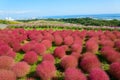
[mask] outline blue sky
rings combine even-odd
[[[120,0],[0,0],[0,18],[8,17],[12,17],[14,18],[19,17],[17,18],[32,17],[45,16],[49,16],[66,15],[73,15],[90,14],[107,14],[120,13]]]

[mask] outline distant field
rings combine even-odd
[[[32,29],[32,28],[43,29],[73,29],[77,30],[84,29],[90,30],[88,29],[94,30],[98,30],[102,29],[103,30],[108,30],[106,29],[111,30],[117,29],[118,31],[120,27],[119,28],[120,21],[118,20],[97,20],[89,18],[79,18],[81,19],[77,18],[79,19],[75,18],[77,19],[71,18],[73,19],[43,19],[27,20],[22,20],[12,21],[0,20],[0,23],[5,24],[7,24],[9,28],[25,28],[29,29],[27,28]]]
[[[32,29],[38,29],[39,30],[44,29],[48,29],[59,30],[57,29],[61,30],[65,29],[66,31],[66,29],[75,30],[84,30],[82,29],[89,30],[120,30],[120,28],[119,27],[115,27],[103,26],[86,26],[79,24],[70,23],[61,21],[53,21],[43,20],[39,20],[37,21],[33,21],[23,22],[20,24],[11,24],[7,27],[12,28],[17,28]]]

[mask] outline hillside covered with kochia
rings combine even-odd
[[[120,78],[120,32],[116,30],[111,31],[105,30],[107,31],[97,30],[99,31],[89,30],[41,30],[31,29],[33,30],[17,29],[4,29],[0,31],[0,80],[119,80]]]

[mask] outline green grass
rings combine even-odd
[[[16,53],[16,56],[15,61],[18,62],[22,60],[24,56],[24,53],[22,52],[18,52],[20,53]]]
[[[51,55],[54,51],[56,47],[54,46],[52,47],[45,52],[47,53],[51,53]]]

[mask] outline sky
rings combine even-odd
[[[0,19],[3,18],[7,17],[18,18],[23,18],[27,17],[32,18],[37,17],[48,16],[52,16],[69,15],[79,15],[96,14],[119,14],[120,12],[120,0],[0,0]]]

